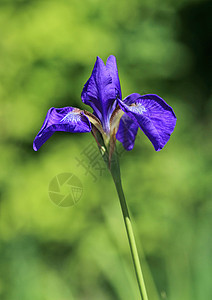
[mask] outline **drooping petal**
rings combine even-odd
[[[76,108],[70,107],[66,107],[62,108],[53,108],[49,109],[44,122],[42,126],[33,143],[33,149],[36,151],[52,136],[54,132],[58,131],[73,132],[71,133],[78,132],[90,132],[91,130],[91,125],[89,120],[88,119],[81,110]]]
[[[170,136],[174,129],[176,124],[176,117],[172,109],[163,99],[156,95],[152,94],[142,96],[138,94],[131,94],[122,101],[118,100],[121,108],[129,117],[137,123],[142,130],[152,143],[156,151],[161,150],[169,140]]]
[[[113,84],[114,84],[116,91],[116,98],[122,99],[122,96],[120,82],[119,78],[117,65],[115,56],[111,55],[110,55],[107,60],[106,64],[106,68],[108,69],[110,76],[111,74]]]
[[[121,118],[117,134],[116,135],[117,140],[118,140],[122,143],[124,148],[129,151],[130,150],[132,150],[134,146],[135,140],[137,134],[138,128],[137,122],[136,122],[130,118],[127,114],[124,114]]]
[[[117,94],[117,89],[115,84],[114,84],[112,79],[114,75],[110,75],[111,64],[110,60],[109,63],[110,67],[107,68],[101,58],[97,57],[97,59],[92,72],[91,76],[84,86],[81,96],[84,103],[92,107],[95,115],[99,118],[102,123],[103,128],[105,132],[109,133],[109,119],[115,107],[117,102],[116,98]]]

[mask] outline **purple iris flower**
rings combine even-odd
[[[141,95],[136,93],[130,95],[122,100],[122,96],[115,56],[108,56],[106,64],[98,57],[94,66],[91,76],[86,83],[81,94],[82,101],[93,109],[93,113],[73,107],[55,108],[50,108],[43,124],[33,143],[33,149],[36,151],[52,136],[55,131],[76,132],[92,132],[95,137],[95,132],[100,132],[106,146],[117,139],[121,142],[126,150],[132,150],[139,127],[149,139],[153,145],[156,151],[161,150],[169,140],[170,136],[174,129],[176,122],[176,117],[171,107],[161,98],[154,94]]]

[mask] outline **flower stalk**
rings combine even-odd
[[[139,289],[141,297],[142,300],[148,300],[148,298],[144,280],[142,271],[139,258],[136,244],[134,234],[130,217],[128,209],[123,190],[121,180],[119,163],[118,159],[118,155],[116,151],[114,151],[110,165],[110,171],[114,181],[118,195],[122,211],[124,221],[127,234],[133,262],[137,279]]]

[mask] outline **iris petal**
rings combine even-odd
[[[71,107],[66,107],[62,108],[53,108],[49,109],[44,122],[40,130],[33,143],[33,149],[36,151],[52,136],[55,131],[76,132],[90,132],[91,130],[91,126],[90,122],[80,109],[75,108]]]
[[[118,88],[118,80],[117,82],[118,75],[114,69],[113,71],[114,63],[114,59],[110,58],[108,62],[108,66],[107,67],[101,59],[98,56],[92,72],[91,76],[84,86],[81,96],[83,102],[93,108],[93,113],[99,118],[102,123],[103,128],[105,132],[109,133],[109,120],[112,113],[115,108],[117,102],[116,99],[118,93],[117,90],[120,86]],[[112,83],[114,79],[115,83]]]
[[[120,82],[119,78],[117,65],[115,56],[111,55],[110,55],[107,60],[106,65],[107,70],[108,70],[110,75],[112,78],[112,83],[114,84],[116,91],[116,98],[122,99],[122,96]]]
[[[137,134],[138,128],[137,122],[136,122],[130,118],[127,114],[124,114],[121,119],[117,134],[116,135],[117,140],[119,140],[123,145],[126,150],[132,150],[134,146],[135,140]]]
[[[142,96],[138,94],[131,94],[123,100],[124,101],[119,100],[119,104],[121,108],[142,130],[152,143],[156,151],[160,151],[165,145],[169,141],[170,136],[174,129],[176,124],[176,117],[172,109],[163,99],[156,95],[152,94]]]

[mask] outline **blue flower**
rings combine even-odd
[[[176,124],[176,117],[171,107],[161,98],[154,94],[141,95],[136,93],[130,95],[122,100],[122,96],[116,61],[115,57],[111,55],[107,58],[106,66],[98,56],[91,75],[84,87],[81,95],[82,101],[93,109],[93,113],[73,107],[55,108],[50,108],[43,124],[33,143],[33,149],[36,151],[52,136],[55,131],[76,132],[88,132],[92,131],[93,135],[96,136],[96,131],[100,133],[106,147],[117,139],[121,142],[126,150],[132,150],[139,127],[149,139],[153,145],[156,151],[161,150],[169,140],[170,136],[174,129]]]

